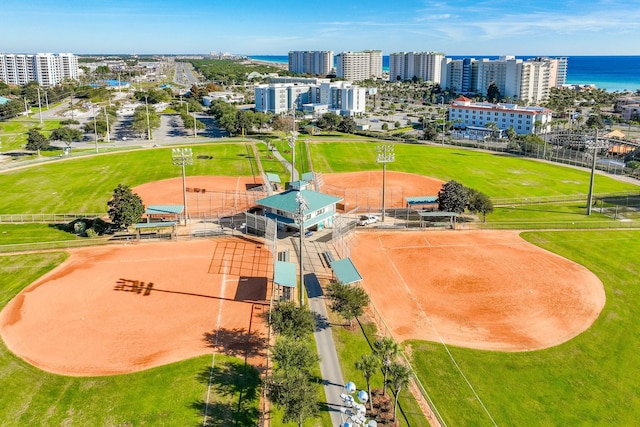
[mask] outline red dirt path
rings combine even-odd
[[[85,376],[118,374],[141,370],[212,352],[212,348],[244,357],[244,342],[251,348],[266,336],[262,317],[263,305],[251,302],[269,295],[266,278],[262,283],[240,280],[240,276],[255,277],[272,277],[272,258],[268,252],[254,243],[235,239],[112,246],[73,250],[67,261],[28,287],[9,303],[0,314],[0,333],[9,349],[32,364],[46,371],[67,375]],[[131,284],[136,280],[154,285],[149,295],[132,291]],[[260,364],[261,348],[252,348],[248,356],[253,364]]]
[[[604,307],[605,295],[602,283],[593,273],[578,264],[539,248],[521,239],[516,231],[439,231],[435,232],[408,232],[396,233],[380,232],[358,233],[351,257],[364,278],[364,286],[397,340],[419,339],[444,342],[455,345],[485,350],[521,351],[551,347],[567,341],[589,328]]]

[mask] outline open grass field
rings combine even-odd
[[[3,190],[2,202],[0,206],[0,213],[24,213],[107,212],[106,204],[117,185],[121,183],[133,187],[144,183],[181,176],[181,168],[171,164],[171,148],[155,148],[151,149],[81,158],[50,163],[35,167],[5,172],[0,175],[0,186]],[[196,176],[207,175],[252,176],[252,169],[245,144],[212,144],[193,146],[193,165],[186,167],[186,174]]]
[[[395,162],[387,164],[387,170],[406,172],[433,177],[446,181],[454,179],[466,186],[470,187],[496,198],[584,194],[588,192],[590,176],[588,172],[520,158],[468,150],[421,145],[394,144]],[[314,169],[324,173],[369,170],[382,170],[381,165],[376,163],[375,147],[380,144],[380,140],[370,143],[356,142],[341,142],[319,143],[317,137],[311,147]],[[640,189],[637,185],[620,182],[605,176],[597,175],[595,179],[595,193],[636,191]]]
[[[27,133],[30,129],[35,127],[40,129],[43,134],[48,137],[51,130],[60,127],[60,120],[44,120],[42,126],[36,113],[36,115],[29,118],[20,118],[8,121],[0,122],[0,152],[24,149],[27,139]]]
[[[119,425],[188,426],[203,425],[204,400],[211,371],[211,356],[203,356],[133,374],[104,377],[66,377],[43,372],[10,353],[4,344],[0,342],[0,387],[2,394],[0,401],[0,424],[4,426],[55,426]],[[259,380],[257,372],[239,359],[220,355],[216,357],[213,379],[212,395],[208,409],[208,426],[255,426],[258,420]],[[4,307],[20,290],[67,258],[64,252],[53,253],[0,256],[0,308]]]
[[[640,310],[640,291],[637,285],[637,278],[640,271],[635,261],[640,255],[640,231],[560,231],[524,233],[524,239],[584,265],[598,276],[604,283],[607,300],[604,310],[591,328],[565,344],[540,351],[513,353],[478,351],[453,347],[448,348],[498,425],[570,425],[574,426],[635,425],[640,417],[640,355],[638,348],[640,329],[637,324],[637,314]],[[449,425],[462,426],[490,425],[491,421],[482,409],[441,345],[420,341],[412,341],[405,344],[412,346],[415,367],[439,409]]]
[[[0,245],[8,245],[41,242],[50,242],[80,239],[76,235],[61,230],[54,226],[47,224],[39,224],[0,224]]]

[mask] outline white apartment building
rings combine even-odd
[[[419,53],[413,52],[401,52],[390,54],[389,69],[389,81],[406,81],[416,78],[437,83],[441,82],[442,63],[445,57],[443,53],[431,52],[423,52]]]
[[[359,87],[348,82],[342,81],[338,82],[324,82],[317,84],[306,85],[290,83],[283,83],[256,85],[254,89],[256,102],[255,111],[270,112],[276,114],[286,113],[294,108],[308,112],[314,112],[321,113],[330,111],[337,114],[349,116],[365,112],[366,96],[366,89]]]
[[[332,73],[334,68],[334,55],[333,51],[290,51],[288,54],[288,70],[295,73],[304,74],[309,74],[325,76]]]
[[[63,53],[56,55],[49,53],[39,53],[35,54],[0,54],[0,81],[10,84],[17,85],[24,85],[34,80],[43,86],[52,86],[57,84],[66,79],[78,79],[78,61],[76,56],[70,53]]]
[[[567,58],[552,58],[540,57],[524,60],[509,56],[503,56],[496,60],[467,58],[459,60],[446,59],[442,61],[441,72],[441,86],[462,93],[473,93],[486,94],[489,86],[492,82],[496,84],[502,96],[523,102],[536,104],[548,98],[551,87],[561,87],[566,80]]]
[[[309,91],[314,85],[287,83],[277,83],[275,84],[267,84],[257,85],[254,87],[255,99],[255,110],[262,112],[270,112],[276,114],[281,114],[292,110],[295,104],[297,109],[301,109],[302,105],[309,102]]]
[[[517,134],[545,133],[550,131],[550,124],[552,117],[552,110],[536,106],[522,107],[515,104],[495,104],[484,102],[476,103],[467,97],[460,96],[453,101],[449,108],[449,120],[453,122],[455,128],[485,128],[487,123],[496,123],[498,128],[503,131],[512,127]]]
[[[367,50],[360,52],[342,52],[336,55],[336,76],[349,81],[360,81],[372,78],[382,78],[382,50]]]

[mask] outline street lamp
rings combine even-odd
[[[383,163],[383,178],[382,201],[382,212],[381,221],[384,222],[385,218],[385,204],[386,182],[386,164],[390,162],[394,162],[395,158],[394,149],[393,145],[389,144],[384,144],[376,147],[377,157],[377,163]]]
[[[296,180],[297,176],[295,169],[295,146],[297,133],[296,130],[295,120],[296,108],[297,106],[294,102],[293,106],[292,117],[293,118],[292,123],[292,131],[291,136],[289,140],[289,145],[292,149],[291,175],[291,182],[294,182]]]
[[[369,399],[368,393],[363,390],[358,391],[357,398],[360,403],[356,402],[352,394],[357,391],[356,385],[352,382],[348,382],[344,387],[347,393],[342,393],[340,396],[345,407],[340,408],[342,422],[340,427],[376,427],[378,423],[374,420],[366,420],[366,403]],[[346,422],[344,419],[345,415],[347,418]]]
[[[294,215],[299,227],[299,267],[300,289],[300,306],[304,306],[304,285],[303,262],[303,250],[305,227],[304,228],[305,211],[309,209],[309,206],[306,200],[303,196],[300,189],[296,196],[296,201],[298,205],[298,210]]]
[[[172,164],[175,166],[181,166],[182,170],[183,196],[183,210],[184,224],[186,227],[188,218],[187,209],[186,186],[185,169],[185,165],[193,165],[193,154],[191,148],[172,148]]]
[[[111,142],[110,141],[109,120],[106,106],[104,106],[104,111],[106,123],[106,141],[109,142]]]
[[[96,118],[95,105],[92,104],[92,109],[94,126],[95,144],[95,148],[97,154],[98,152],[98,142],[97,125]]]
[[[150,121],[148,105],[148,97],[149,96],[145,95],[145,100],[146,114],[148,130],[148,139],[149,141],[152,139],[150,125]]]

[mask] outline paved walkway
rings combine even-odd
[[[341,417],[340,408],[342,405],[340,394],[344,392],[344,381],[339,363],[330,325],[328,319],[324,296],[317,276],[313,273],[307,273],[304,278],[310,310],[316,315],[316,329],[314,333],[314,337],[319,355],[321,359],[320,364],[320,369],[325,391],[327,409],[329,410],[333,426],[341,426]]]

